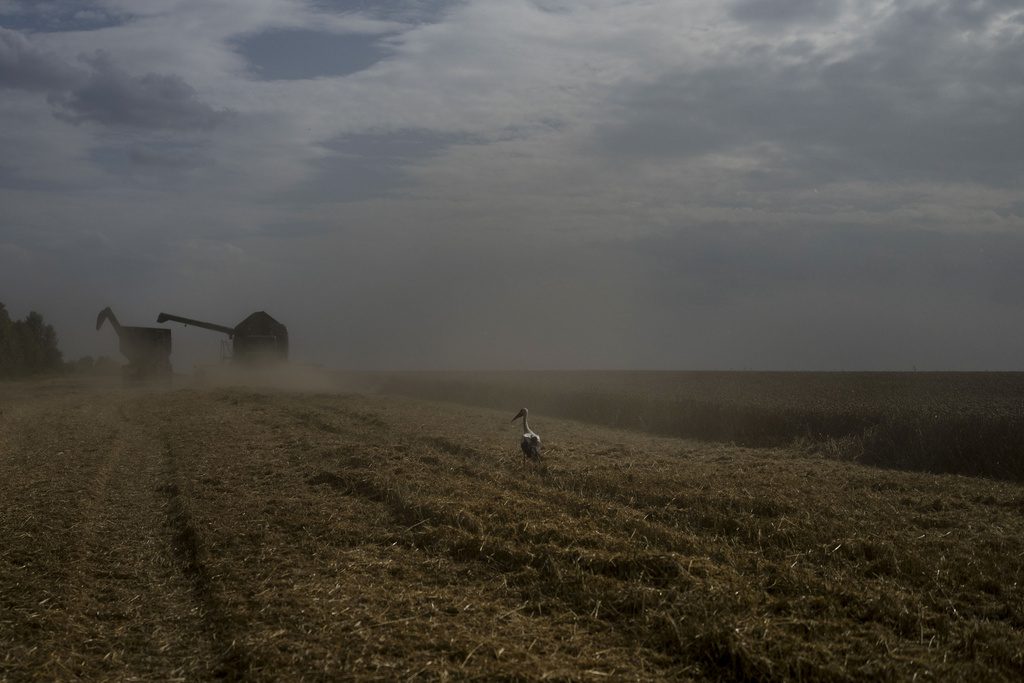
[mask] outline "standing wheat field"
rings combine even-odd
[[[273,389],[182,386],[170,391],[146,391],[66,379],[0,384],[0,680],[132,679],[359,680],[1020,680],[1024,672],[1024,493],[1003,450],[991,477],[928,473],[921,455],[869,467],[870,435],[896,434],[904,417],[942,416],[918,386],[898,410],[853,394],[834,411],[860,431],[821,428],[827,421],[789,399],[799,392],[761,377],[749,378],[775,401],[770,409],[737,399],[727,377],[697,402],[686,403],[687,385],[656,377],[677,392],[676,425],[705,416],[693,431],[731,428],[750,433],[672,433],[657,390],[591,378],[574,388],[558,375],[529,403],[531,424],[545,439],[543,463],[524,462],[511,418],[528,397],[516,378],[479,375],[445,380],[421,375],[372,379],[391,394],[287,392]],[[1015,375],[1003,394],[977,389],[973,411],[945,412],[966,453],[972,415],[988,416],[980,428],[1013,456],[1020,406]],[[808,377],[810,402],[825,416],[835,384]],[[793,416],[804,410],[804,431],[790,430],[772,415]]]

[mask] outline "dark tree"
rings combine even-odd
[[[47,324],[39,313],[32,311],[22,320],[12,321],[4,305],[0,302],[0,378],[8,379],[22,377],[40,373],[61,371],[63,367],[62,355],[57,345],[57,336],[52,326]]]

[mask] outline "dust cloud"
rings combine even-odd
[[[246,387],[308,393],[339,393],[347,390],[345,381],[336,374],[318,365],[291,363],[277,364],[253,367],[227,364],[219,365],[196,366],[192,376],[176,378],[176,385],[183,386],[186,382],[196,388]]]

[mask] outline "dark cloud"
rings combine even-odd
[[[10,88],[34,91],[48,91],[70,87],[83,76],[82,71],[71,66],[58,56],[35,47],[26,36],[19,32],[0,27],[0,88]]]
[[[286,30],[271,30],[239,38],[235,43],[237,50],[247,60],[254,75],[264,80],[287,80],[346,75],[366,69],[389,54],[388,50],[379,43],[379,36],[358,34],[338,34],[309,30],[290,29]]]
[[[97,3],[86,0],[10,0],[4,5],[0,5],[0,24],[10,29],[45,32],[94,30],[122,24],[130,18],[128,14],[114,11]]]
[[[836,19],[843,8],[843,0],[738,0],[731,5],[730,12],[733,18],[740,22],[772,26],[796,23],[823,23]]]
[[[895,14],[884,28],[855,54],[836,61],[817,54],[795,65],[774,58],[788,46],[762,46],[732,64],[666,77],[656,83],[634,86],[624,98],[622,120],[601,131],[605,148],[615,156],[689,157],[769,142],[781,149],[792,184],[848,179],[875,181],[908,180],[966,181],[1005,186],[1024,180],[1024,40],[1004,34],[981,43],[963,40],[964,21],[975,27],[983,15],[987,25],[1000,15],[995,2],[988,14],[975,13],[966,19],[949,6],[910,9]]]
[[[72,66],[59,57],[38,48],[23,33],[0,28],[0,87],[45,92],[56,117],[73,123],[94,122],[102,125],[125,126],[147,129],[202,130],[213,128],[230,117],[232,113],[226,110],[218,110],[200,100],[197,92],[178,75],[149,73],[141,76],[133,76],[117,66],[108,54],[102,51],[80,58],[81,66]]]
[[[104,125],[125,126],[147,129],[200,130],[213,128],[231,116],[231,111],[217,110],[200,100],[196,91],[178,76],[152,73],[141,76],[133,76],[116,66],[107,54],[100,52],[82,61],[90,68],[90,73],[84,81],[68,91],[51,93],[49,100],[59,118],[73,123],[92,122]]]

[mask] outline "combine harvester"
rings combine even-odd
[[[224,333],[231,341],[230,352],[226,344],[222,345],[222,360],[230,360],[234,363],[255,366],[272,364],[287,361],[288,355],[288,334],[287,327],[277,321],[263,310],[250,315],[233,328],[217,324],[205,322],[161,312],[157,319],[158,324],[171,321]]]
[[[161,312],[157,319],[158,324],[170,321],[207,329],[227,335],[221,346],[221,365],[196,366],[196,378],[201,381],[219,384],[265,385],[289,388],[324,388],[326,380],[320,373],[307,366],[298,366],[288,363],[289,344],[287,327],[262,310],[250,315],[233,327],[183,317]]]
[[[158,380],[170,384],[172,376],[172,370],[169,358],[172,350],[171,333],[170,329],[132,326],[122,326],[109,306],[98,314],[96,325],[97,331],[108,320],[119,337],[119,351],[130,363],[122,368],[122,376],[126,384]]]

